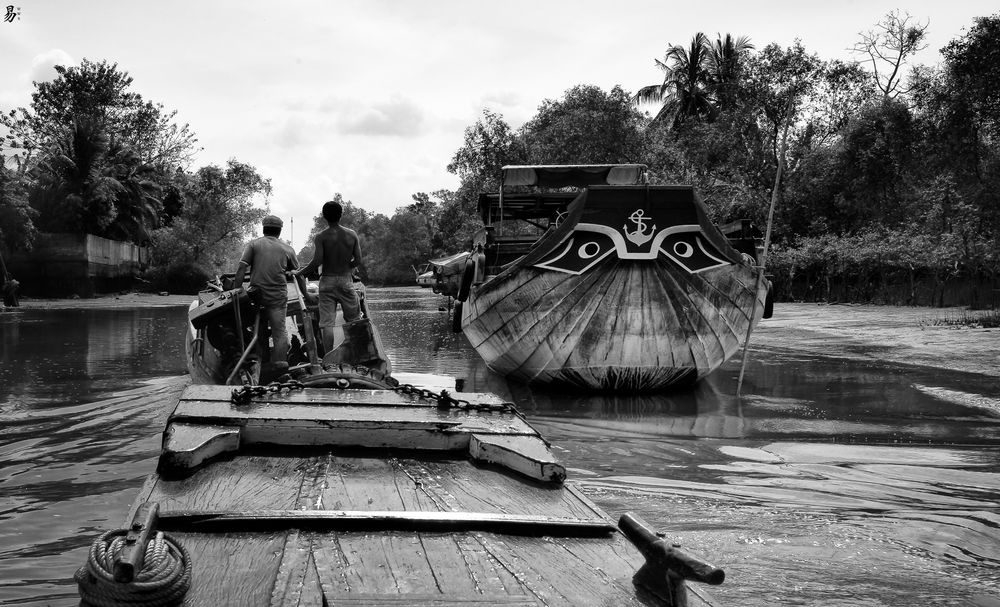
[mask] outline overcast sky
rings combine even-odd
[[[413,193],[456,188],[458,179],[445,168],[463,141],[463,132],[489,107],[516,128],[532,117],[543,99],[558,99],[573,85],[621,86],[630,92],[663,79],[654,62],[673,44],[687,44],[695,33],[747,35],[759,49],[772,41],[788,47],[797,38],[823,59],[851,59],[850,47],[889,11],[899,8],[929,24],[928,47],[917,59],[926,65],[940,62],[939,49],[970,26],[974,17],[996,13],[997,3],[977,0],[843,1],[775,0],[706,2],[551,0],[374,0],[309,2],[215,1],[8,0],[17,3],[18,19],[0,22],[0,110],[29,105],[32,82],[54,78],[53,65],[108,60],[134,77],[133,91],[178,113],[179,123],[189,123],[202,148],[192,168],[233,158],[252,164],[273,183],[270,210],[285,219],[285,235],[300,249],[323,202],[338,192],[362,208],[391,215],[395,208],[409,204]]]

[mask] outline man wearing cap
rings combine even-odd
[[[279,374],[283,369],[287,369],[287,358],[289,343],[285,322],[287,311],[287,299],[286,272],[298,269],[297,259],[292,247],[278,239],[283,225],[282,219],[270,214],[262,220],[263,236],[251,241],[245,248],[235,276],[235,284],[238,288],[242,285],[248,266],[250,270],[250,286],[256,293],[257,301],[261,306],[263,315],[270,327],[273,346],[270,355],[271,366],[274,373]]]

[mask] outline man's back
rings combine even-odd
[[[352,261],[355,257],[355,253],[358,249],[358,236],[353,230],[337,225],[328,228],[316,236],[317,244],[321,244],[323,256],[321,262],[323,267],[322,274],[327,275],[337,275],[350,274],[352,270]],[[360,262],[359,258],[354,265]]]
[[[250,266],[250,283],[261,290],[263,300],[267,303],[285,301],[286,297],[286,285],[285,272],[297,268],[297,261],[294,251],[291,247],[272,236],[263,236],[252,241],[245,250],[242,261]]]

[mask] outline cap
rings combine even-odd
[[[276,227],[280,228],[283,226],[283,222],[278,216],[270,215],[265,217],[262,221],[263,227]]]

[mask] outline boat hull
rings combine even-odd
[[[769,282],[756,276],[759,271],[747,263],[727,264],[692,274],[665,258],[635,261],[611,256],[581,275],[552,271],[532,266],[514,268],[473,289],[463,308],[462,329],[478,353],[494,371],[527,382],[567,385],[590,390],[647,391],[693,383],[714,371],[734,355],[763,314]]]

